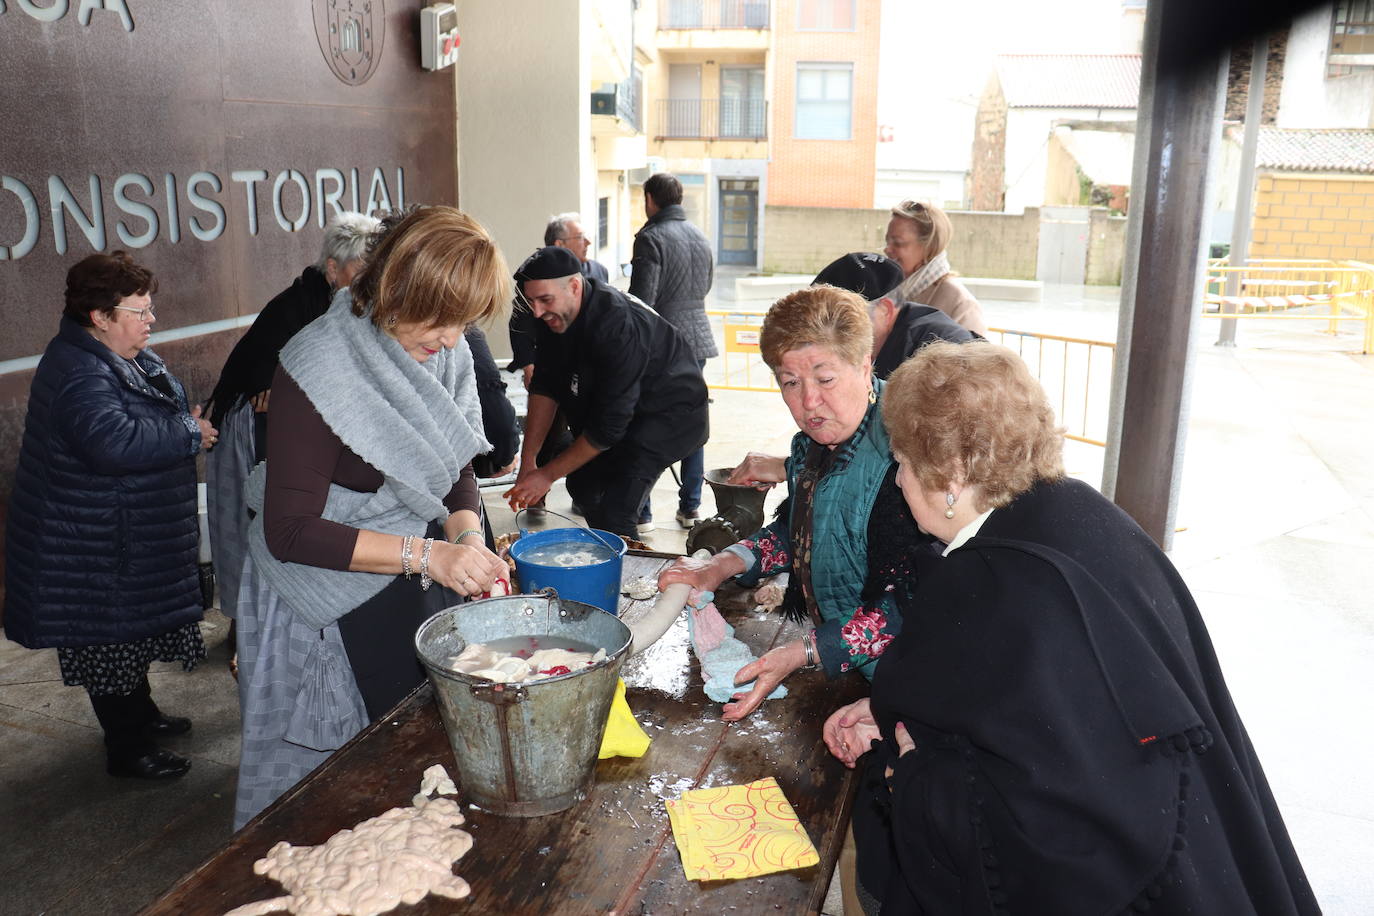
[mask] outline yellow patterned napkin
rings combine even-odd
[[[616,690],[609,713],[599,752],[599,760],[615,756],[636,757],[643,756],[652,742],[634,717],[626,700],[626,689],[623,680],[618,679]]]
[[[684,793],[680,800],[666,802],[669,818],[687,877],[693,880],[716,880],[744,878],[815,865],[819,860],[817,852],[774,778],[770,777],[744,785],[692,790]]]

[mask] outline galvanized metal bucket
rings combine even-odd
[[[593,606],[575,601],[560,601],[556,593],[488,598],[446,609],[427,620],[415,634],[416,652],[427,670],[458,766],[462,791],[471,803],[497,814],[530,817],[560,812],[583,800],[591,783],[619,671],[630,645],[631,631],[618,618]],[[571,673],[524,684],[501,684],[453,671],[445,663],[469,644],[523,636],[550,636],[574,640],[606,650],[606,660]]]

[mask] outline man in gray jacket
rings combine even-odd
[[[683,189],[679,180],[670,173],[655,173],[644,184],[646,223],[635,237],[629,293],[653,308],[681,333],[701,367],[718,353],[705,311],[705,298],[713,282],[713,262],[710,244],[700,230],[687,221],[682,205]],[[690,528],[698,518],[704,468],[704,452],[699,449],[682,460],[677,521],[683,528]],[[647,499],[638,518],[641,533],[653,528]]]

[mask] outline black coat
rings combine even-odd
[[[519,430],[514,408],[506,395],[506,387],[483,332],[473,325],[464,334],[473,355],[475,380],[479,398],[485,436],[493,446],[491,451],[473,458],[473,468],[478,477],[489,478],[496,476],[496,472],[511,463],[519,447]]]
[[[209,421],[218,428],[226,413],[244,400],[270,388],[282,348],[300,330],[327,310],[334,292],[322,272],[311,265],[288,287],[267,303],[260,312],[249,329],[235,345],[206,404]]]
[[[647,458],[644,467],[656,473],[706,443],[708,428],[707,391],[703,376],[690,349],[676,329],[661,317],[612,287],[589,278],[584,283],[580,313],[564,333],[556,335],[541,322],[537,340],[535,370],[529,391],[550,397],[560,404],[574,435],[584,435],[600,449],[636,450]]]
[[[989,517],[978,534],[931,568],[903,610],[903,631],[878,662],[871,705],[887,742],[872,758],[854,813],[860,884],[883,901],[884,916],[899,914],[1113,914],[1143,908],[1154,914],[1306,914],[1320,912],[1257,759],[1232,702],[1200,613],[1172,564],[1131,519],[1082,481],[1039,484]],[[918,749],[894,761],[889,750],[898,720],[911,732]],[[885,786],[880,773],[890,763],[896,770]]]
[[[680,331],[698,359],[706,359],[718,355],[705,309],[705,298],[713,283],[713,261],[710,244],[699,229],[688,221],[681,205],[673,205],[657,211],[637,233],[634,241],[630,293],[657,311]]]
[[[4,624],[8,637],[31,649],[121,643],[169,632],[203,615],[197,569],[198,529],[195,456],[202,444],[198,424],[189,416],[185,390],[150,349],[135,357],[147,377],[65,317],[58,335],[50,342],[35,372],[7,522]],[[148,380],[161,376],[170,396]]]
[[[887,379],[894,370],[923,346],[935,340],[942,340],[961,343],[974,339],[982,339],[980,335],[968,330],[934,307],[909,302],[901,305],[892,328],[874,360],[873,373],[882,379]]]

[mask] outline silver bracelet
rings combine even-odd
[[[409,579],[412,575],[412,551],[414,535],[406,535],[403,537],[402,552],[402,572],[405,578]]]
[[[815,642],[815,631],[814,629],[803,635],[802,639],[807,662],[803,665],[804,670],[812,670],[819,667]]]
[[[425,538],[424,540],[419,569],[421,590],[426,591],[430,588],[432,581],[429,575],[429,563],[432,549],[434,542],[434,538]]]

